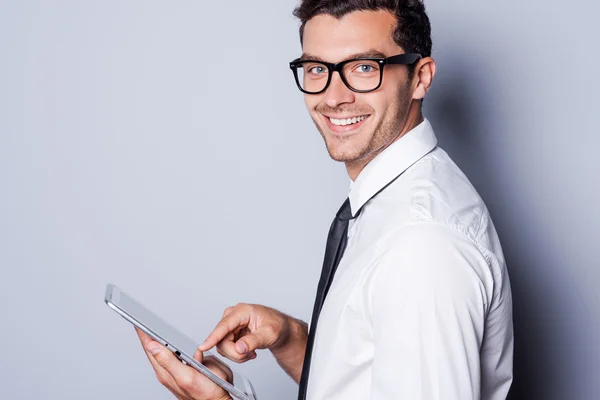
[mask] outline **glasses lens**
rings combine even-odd
[[[302,89],[310,93],[317,93],[322,91],[326,86],[328,79],[329,71],[326,65],[316,62],[304,62],[297,65],[296,70],[297,72],[298,82]]]
[[[365,91],[373,90],[379,86],[381,78],[381,66],[378,61],[366,60],[357,60],[344,65],[343,72],[347,82],[354,90]]]

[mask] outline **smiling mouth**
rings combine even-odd
[[[353,125],[359,123],[363,121],[370,116],[368,115],[362,115],[362,116],[347,118],[338,119],[326,116],[326,117],[331,123],[332,124],[336,126],[342,126]]]

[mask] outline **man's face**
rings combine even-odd
[[[373,92],[357,93],[350,90],[342,81],[338,73],[333,73],[330,85],[326,91],[320,94],[305,94],[305,102],[313,120],[324,139],[330,156],[337,161],[342,161],[348,164],[363,164],[369,161],[398,137],[405,123],[412,100],[412,89],[408,77],[407,65],[387,65],[384,69],[383,81],[381,87]],[[403,49],[393,41],[392,34],[396,24],[395,16],[386,11],[365,11],[350,13],[339,20],[329,15],[318,15],[309,20],[305,26],[303,40],[303,58],[315,58],[334,63],[354,58],[359,54],[383,53],[384,58],[404,53]],[[352,124],[340,125],[340,120],[367,116],[364,120]]]

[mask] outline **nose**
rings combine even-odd
[[[354,102],[355,98],[355,93],[346,86],[342,80],[339,72],[335,71],[334,70],[331,80],[330,84],[326,91],[325,96],[325,101],[327,105],[333,108],[345,103],[350,103]]]

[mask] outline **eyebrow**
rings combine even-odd
[[[380,51],[373,49],[369,49],[368,51],[351,54],[338,62],[343,62],[349,60],[360,58],[386,58],[387,56]],[[299,61],[312,60],[317,61],[328,62],[318,56],[312,55],[307,53],[303,53],[299,60]]]

